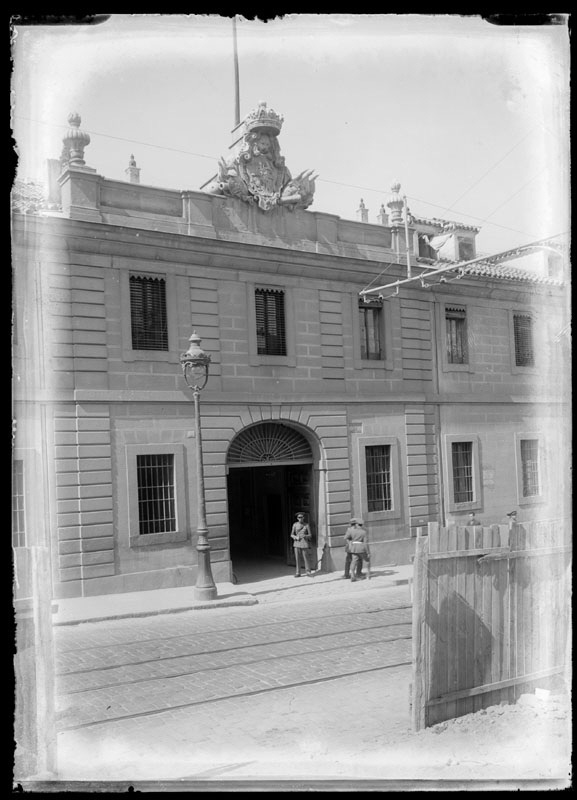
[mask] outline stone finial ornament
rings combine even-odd
[[[70,113],[68,119],[69,127],[63,139],[63,150],[61,155],[61,159],[65,159],[67,154],[67,162],[68,166],[85,166],[84,155],[84,149],[90,142],[90,136],[80,129],[81,118],[79,114],[75,113]]]
[[[382,203],[377,217],[378,223],[385,226],[388,226],[389,222],[385,207]]]
[[[399,193],[401,187],[400,183],[397,181],[391,185],[391,190],[392,194],[389,197],[386,204],[390,211],[390,225],[395,226],[403,224],[402,210],[405,202]]]
[[[365,205],[363,199],[361,198],[359,206],[357,210],[357,216],[358,220],[365,223],[368,222],[368,210]]]
[[[133,154],[131,154],[128,167],[125,171],[125,173],[131,183],[140,184],[140,168],[137,167],[135,159]]]
[[[256,206],[265,212],[280,205],[292,211],[297,208],[306,209],[313,201],[316,177],[313,170],[305,170],[293,178],[285,163],[285,158],[281,155],[278,138],[284,119],[272,109],[268,108],[266,102],[261,101],[256,108],[245,117],[243,125],[243,135],[231,157],[219,161],[218,175],[208,188],[208,192],[234,197]]]

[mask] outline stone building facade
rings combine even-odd
[[[235,561],[262,558],[290,561],[289,530],[297,510],[307,512],[314,532],[319,569],[340,570],[344,560],[343,536],[352,515],[364,518],[375,565],[410,562],[417,526],[475,517],[490,524],[516,508],[520,519],[568,515],[568,343],[562,332],[569,316],[561,250],[542,274],[489,260],[452,268],[475,259],[475,228],[442,221],[401,217],[398,184],[373,225],[362,212],[355,221],[308,209],[315,179],[305,174],[307,196],[292,187],[262,208],[217,183],[207,191],[172,191],[142,184],[132,156],[126,181],[106,179],[85,164],[79,117],[74,117],[51,206],[16,209],[13,221],[15,462],[23,531],[15,550],[35,536],[48,544],[54,598],[72,597],[194,584],[196,569],[196,468],[193,405],[178,362],[194,329],[211,359],[210,377],[201,399],[206,506],[213,574],[217,582],[233,580]],[[360,294],[369,287],[405,280],[407,250],[417,280],[377,293]]]

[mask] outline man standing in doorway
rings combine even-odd
[[[312,541],[312,537],[309,525],[305,521],[304,513],[300,513],[295,516],[297,516],[297,521],[292,525],[291,536],[293,543],[296,566],[295,577],[300,577],[301,573],[300,568],[302,558],[307,577],[312,575],[311,566],[313,556],[311,547]]]

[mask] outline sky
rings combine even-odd
[[[495,26],[474,15],[294,14],[266,21],[237,18],[241,118],[263,100],[285,118],[278,142],[292,175],[311,168],[319,175],[312,210],[354,219],[362,197],[373,223],[397,180],[414,216],[448,219],[479,227],[477,252],[494,253],[569,230],[569,42],[567,26]],[[91,141],[85,152],[85,163],[107,178],[123,180],[131,153],[141,169],[141,184],[180,190],[198,189],[216,173],[218,159],[228,153],[234,121],[235,96],[232,19],[215,15],[114,14],[98,25],[12,25],[12,126],[18,157],[18,179],[46,181],[46,159],[59,157],[69,113],[78,112]]]

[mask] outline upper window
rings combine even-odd
[[[256,288],[255,293],[256,327],[257,339],[257,354],[262,355],[275,355],[286,356],[287,352],[286,341],[285,314],[285,295],[283,290],[277,289]]]
[[[467,240],[459,240],[458,245],[458,257],[460,261],[465,261],[473,259],[475,256],[475,251],[474,242]]]
[[[24,504],[24,473],[22,460],[14,460],[12,466],[12,547],[22,547],[26,545],[25,515]]]
[[[527,314],[513,314],[513,321],[514,344],[515,354],[515,366],[530,367],[534,365],[533,321],[531,316]]]
[[[382,319],[383,311],[382,304],[369,303],[365,301],[359,301],[361,358],[367,360],[382,360],[384,356],[383,351],[383,328]]]
[[[418,243],[419,257],[432,259],[435,260],[437,259],[437,252],[430,246],[429,241],[429,236],[425,234],[418,234]]]
[[[392,507],[391,451],[391,445],[375,445],[365,447],[366,469],[367,507],[369,512],[380,511],[390,511]]]
[[[451,364],[468,364],[467,334],[467,327],[466,312],[465,308],[446,307],[445,312],[446,343],[447,349],[447,361]]]
[[[168,337],[166,294],[166,279],[161,277],[148,277],[141,275],[131,275],[129,280],[130,288],[130,306],[131,316],[132,346],[133,350],[169,350]]]
[[[522,493],[522,497],[532,497],[540,495],[541,490],[540,486],[539,465],[539,443],[537,439],[521,439],[520,442]]]

